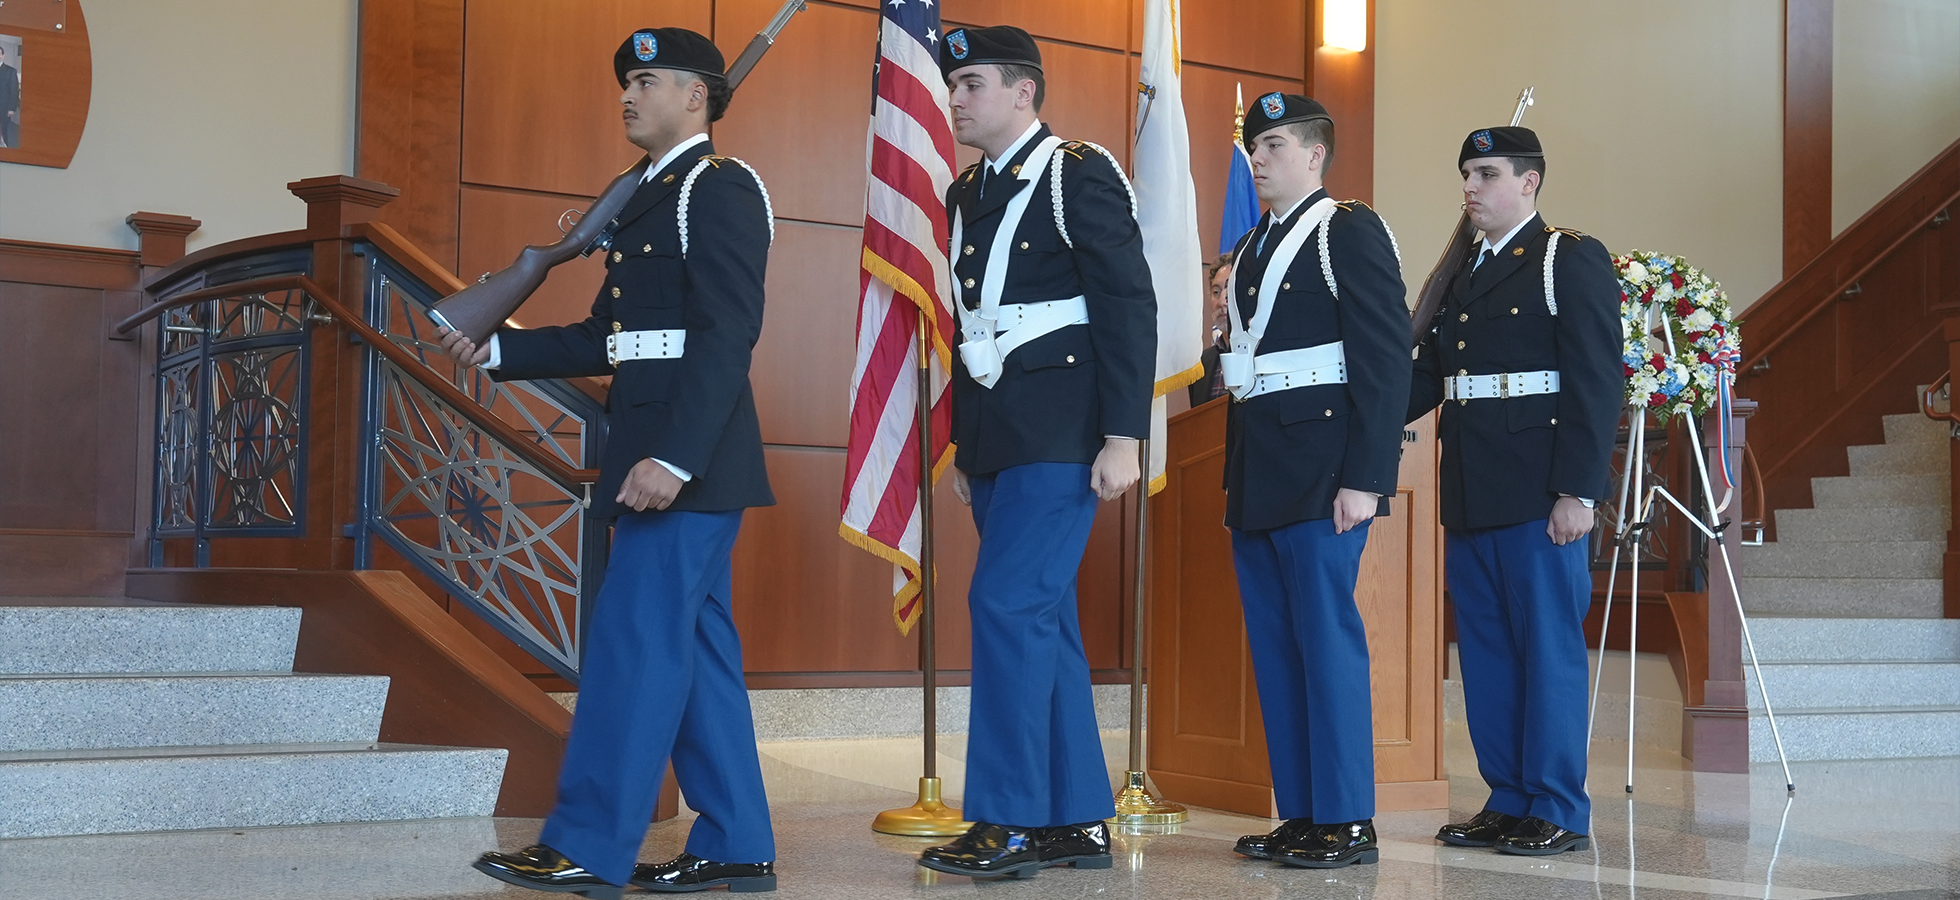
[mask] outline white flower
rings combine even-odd
[[[1675,294],[1674,289],[1669,282],[1663,282],[1655,287],[1652,300],[1656,303],[1666,303],[1671,301]]]
[[[1629,259],[1625,272],[1627,280],[1634,283],[1644,282],[1648,277],[1648,273],[1645,267],[1636,260]]]
[[[1706,332],[1714,323],[1714,316],[1708,309],[1698,309],[1685,319],[1683,323],[1687,330],[1694,332]]]

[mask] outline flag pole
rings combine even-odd
[[[918,439],[920,538],[919,574],[920,630],[920,657],[923,674],[923,764],[918,799],[912,806],[885,810],[874,819],[873,830],[880,833],[913,836],[954,836],[964,833],[971,825],[963,820],[961,810],[947,807],[941,800],[942,783],[936,772],[936,622],[933,508],[933,466],[931,428],[933,397],[930,377],[932,356],[931,323],[921,307],[918,314],[916,433]]]
[[[1145,605],[1150,491],[1150,440],[1138,440],[1139,458],[1138,512],[1136,530],[1134,579],[1135,583],[1132,637],[1129,733],[1129,763],[1124,785],[1115,799],[1116,814],[1108,821],[1121,826],[1172,825],[1185,822],[1189,816],[1184,806],[1155,797],[1150,791],[1145,773],[1143,735],[1145,711],[1144,700]]]

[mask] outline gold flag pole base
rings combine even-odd
[[[1107,820],[1112,824],[1121,826],[1181,824],[1187,821],[1188,815],[1185,806],[1156,798],[1148,789],[1143,771],[1128,771],[1126,775],[1126,784],[1115,799],[1116,815]]]
[[[971,828],[971,823],[964,821],[960,810],[947,807],[941,800],[941,780],[936,777],[922,777],[919,781],[919,800],[912,806],[883,811],[876,816],[872,828],[878,833],[909,836],[959,836]]]

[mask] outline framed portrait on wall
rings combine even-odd
[[[86,22],[81,10],[82,0],[0,0],[0,165],[19,164],[66,168],[72,158],[85,128],[92,87],[92,66]]]
[[[20,51],[22,42],[20,36],[0,33],[0,148],[15,149],[20,146],[21,110],[23,91],[23,65]]]

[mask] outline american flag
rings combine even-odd
[[[861,300],[851,392],[851,416],[840,529],[845,540],[894,563],[893,614],[901,633],[907,633],[919,617],[920,479],[924,476],[918,437],[918,374],[921,312],[929,324],[931,417],[929,458],[933,477],[950,461],[949,353],[955,330],[943,293],[949,277],[945,251],[949,239],[942,198],[953,177],[953,140],[947,110],[948,97],[938,66],[940,15],[934,0],[883,0],[868,148],[868,190],[861,257]]]

